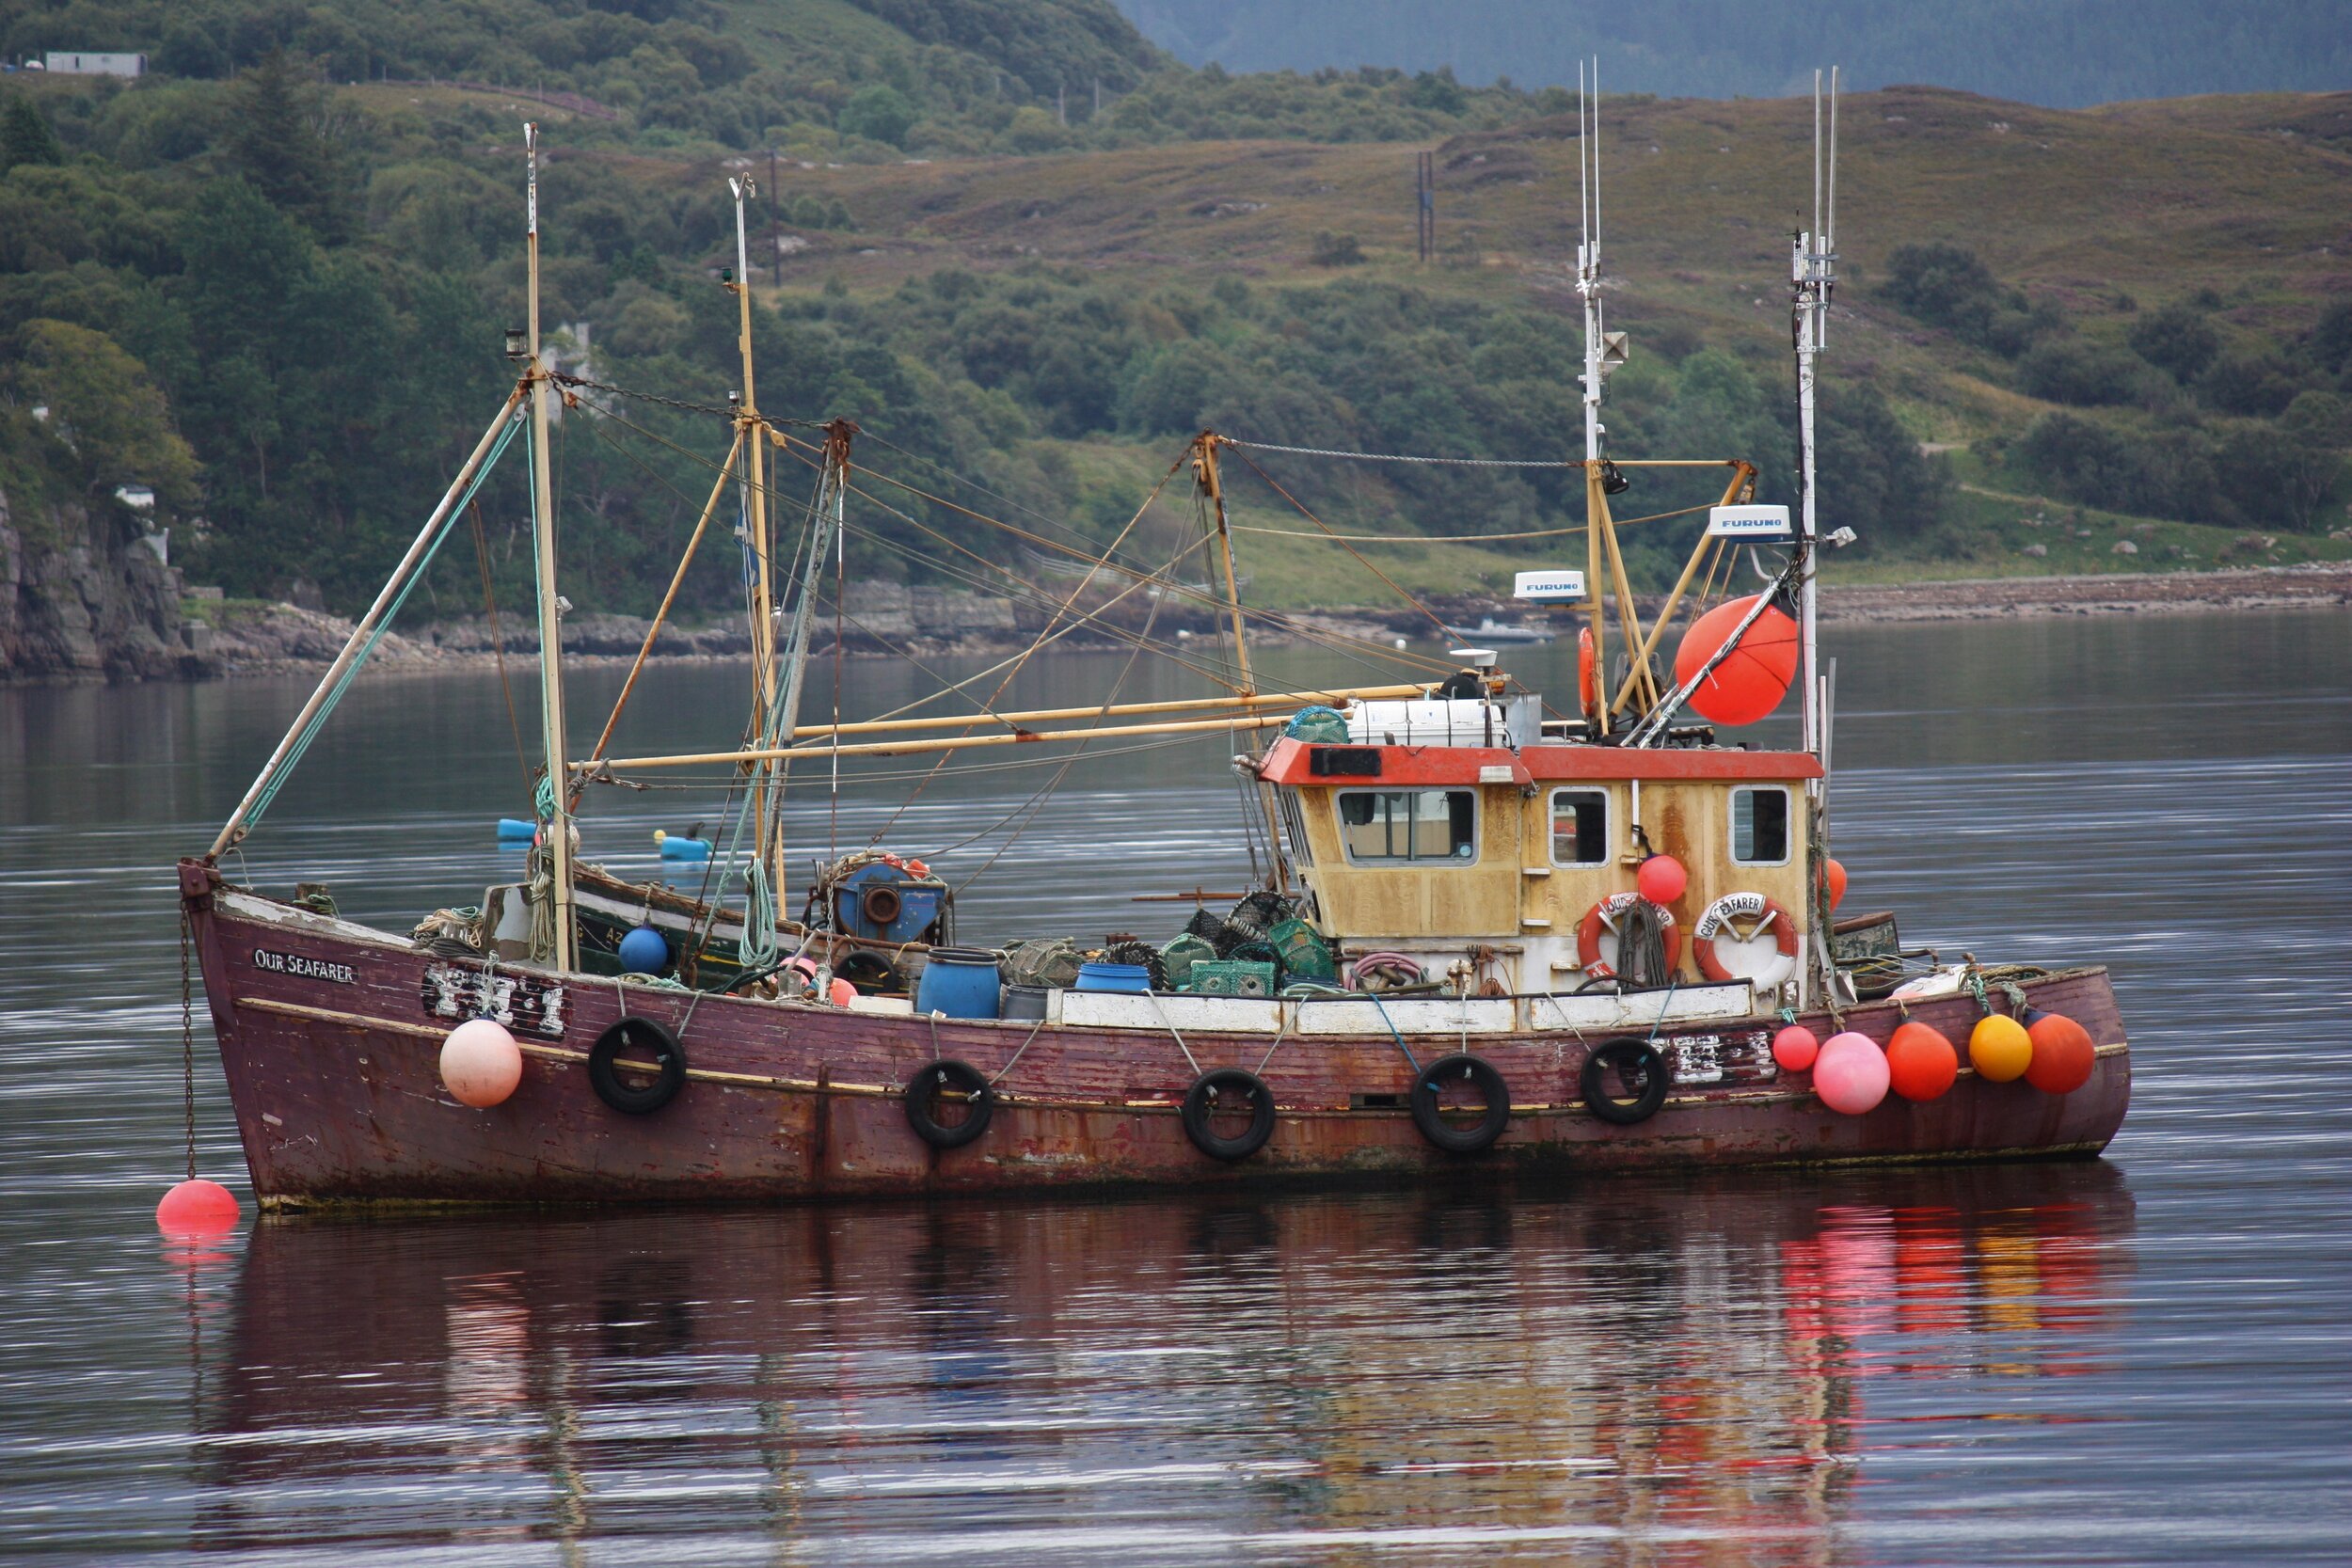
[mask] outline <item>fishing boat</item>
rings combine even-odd
[[[264,1204],[777,1198],[1335,1179],[1501,1180],[1519,1172],[2095,1156],[2129,1104],[2129,1047],[2104,967],[2023,965],[1905,946],[1892,913],[1838,917],[1844,874],[1830,851],[1835,679],[1816,646],[1817,520],[1814,378],[1835,278],[1835,81],[1825,201],[1817,87],[1814,224],[1791,245],[1802,466],[1795,507],[1759,506],[1746,459],[1612,457],[1600,416],[1608,376],[1627,350],[1602,319],[1596,105],[1581,131],[1583,458],[1585,516],[1583,566],[1521,574],[1520,595],[1578,616],[1578,689],[1548,699],[1474,646],[1380,685],[1263,690],[1252,672],[1242,600],[1224,481],[1261,444],[1204,431],[1161,482],[1189,483],[1200,531],[1162,570],[1052,544],[1085,563],[1076,586],[1032,589],[1049,606],[1030,652],[1088,626],[1199,672],[1200,697],[1016,710],[966,679],[926,706],[852,721],[802,721],[810,639],[866,471],[855,423],[776,421],[757,408],[737,185],[741,369],[716,483],[605,731],[584,758],[567,751],[548,432],[551,401],[580,395],[538,355],[536,132],[526,136],[531,324],[512,346],[521,372],[444,498],[206,854],[180,862],[178,885],[253,1185]],[[344,921],[316,891],[290,898],[230,880],[222,860],[255,826],[491,465],[518,439],[532,473],[543,772],[527,873],[401,933]],[[977,947],[954,929],[953,889],[930,863],[877,844],[825,861],[790,911],[786,794],[865,759],[1230,734],[1259,885],[1158,941],[1054,935]],[[753,688],[741,739],[700,752],[617,756],[609,744],[700,539],[732,495],[746,544]],[[733,823],[697,894],[627,879],[580,860],[575,821],[598,788],[721,769]],[[1619,552],[1611,499],[1645,468],[1712,468],[1724,485],[1675,589],[1645,617]],[[1217,657],[1105,613],[1150,590],[1214,611]],[[1762,750],[1719,738],[1795,692],[1799,744]],[[814,475],[814,500],[774,506],[774,468],[796,462]],[[1708,605],[1738,562],[1766,575],[1763,591]]]

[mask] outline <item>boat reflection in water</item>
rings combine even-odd
[[[264,1223],[253,1236],[222,1370],[204,1398],[202,1548],[447,1546],[532,1559],[565,1540],[834,1560],[931,1557],[947,1548],[1020,1561],[1203,1557],[1552,1556],[1638,1538],[1661,1560],[1836,1561],[1878,1495],[1858,1489],[1876,1455],[1916,1445],[1908,1418],[1993,1420],[2025,1406],[2063,1422],[2062,1392],[2016,1383],[2097,1370],[2116,1338],[2133,1201],[2117,1170],[2094,1164],[1930,1169],[1844,1178],[1597,1183],[1558,1194],[1173,1195],[1121,1201]]]

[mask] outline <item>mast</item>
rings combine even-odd
[[[556,551],[548,445],[548,374],[541,356],[539,241],[537,185],[537,125],[527,122],[524,129],[527,162],[527,284],[531,399],[532,470],[543,730],[549,805],[546,828],[551,879],[554,968],[564,973],[576,968],[568,789],[564,787],[566,750],[561,668],[561,606],[556,586]]]
[[[1597,55],[1590,61],[1590,96],[1587,100],[1587,62],[1580,61],[1579,88],[1580,230],[1576,287],[1582,303],[1584,360],[1581,373],[1587,516],[1586,605],[1596,669],[1602,677],[1595,683],[1599,705],[1587,715],[1605,730],[1608,722],[1606,640],[1603,584],[1607,581],[1602,533],[1606,503],[1602,493],[1599,465],[1604,429],[1599,417],[1603,385],[1602,331],[1598,293],[1600,277],[1597,144]]]
[[[764,422],[756,410],[745,203],[757,193],[752,176],[729,179],[735,208],[738,264],[725,283],[739,299],[739,344],[742,383],[735,427],[746,453],[750,545],[755,562],[750,620],[755,688],[755,733],[767,741],[774,719],[779,675],[774,656],[773,607],[766,490]],[[785,886],[785,854],[780,828],[771,832],[771,812],[780,819],[782,801],[771,798],[768,772],[763,770],[755,784],[753,808],[754,842],[771,857],[770,882],[781,909]]]
[[[1216,451],[1222,437],[1205,432],[1196,440],[1199,483],[1213,507],[1231,625],[1243,698],[1255,694],[1255,689],[1247,648],[1227,511]]]
[[[1799,554],[1801,743],[1804,750],[1818,755],[1823,751],[1820,705],[1817,686],[1818,652],[1817,622],[1818,531],[1816,466],[1817,357],[1824,344],[1827,315],[1834,288],[1836,68],[1831,68],[1828,100],[1827,200],[1824,204],[1821,72],[1816,71],[1814,113],[1813,228],[1797,235],[1792,245],[1792,291],[1799,408],[1801,511],[1797,545]]]
[[[1795,235],[1792,245],[1792,321],[1799,398],[1801,504],[1795,561],[1800,613],[1800,657],[1801,743],[1804,750],[1827,762],[1826,701],[1818,676],[1817,591],[1819,550],[1816,457],[1817,357],[1824,344],[1827,317],[1835,281],[1836,117],[1838,77],[1834,66],[1829,78],[1826,204],[1824,198],[1821,73],[1817,70],[1815,82],[1812,229]],[[1808,958],[1804,973],[1813,995],[1824,995],[1836,982],[1825,930],[1830,919],[1820,866],[1827,853],[1826,776],[1807,781],[1810,903]]]

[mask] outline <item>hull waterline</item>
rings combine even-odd
[[[1499,1069],[1510,1090],[1511,1122],[1494,1147],[1476,1156],[1448,1155],[1422,1138],[1406,1105],[1415,1072],[1392,1036],[1248,1034],[954,1021],[710,995],[505,966],[452,963],[397,939],[215,884],[192,862],[183,882],[237,1121],[257,1195],[273,1207],[369,1201],[550,1202],[767,1199],[1113,1185],[1230,1184],[1749,1164],[2092,1156],[2114,1135],[2129,1102],[2129,1052],[2104,970],[2068,970],[2026,984],[2033,1005],[2081,1021],[2100,1049],[2090,1082],[2062,1097],[1963,1072],[1951,1092],[1928,1104],[1890,1101],[1861,1117],[1830,1112],[1800,1073],[1763,1082],[1677,1085],[1657,1116],[1631,1127],[1603,1123],[1581,1103],[1578,1081],[1595,1036],[1557,1029],[1415,1036],[1421,1063],[1465,1047]],[[588,1083],[588,1046],[625,1013],[657,1019],[677,1033],[691,1065],[685,1088],[659,1113],[634,1117],[607,1107]],[[501,1106],[473,1110],[453,1101],[437,1077],[453,992],[460,1004],[503,1003],[527,1056],[521,1086]],[[1263,1076],[1279,1110],[1273,1138],[1252,1157],[1227,1164],[1194,1148],[1179,1114],[1198,1069],[1241,1067]],[[995,1079],[998,1102],[985,1135],[961,1148],[933,1148],[909,1127],[901,1089],[920,1067],[956,1057]],[[1963,1040],[1979,1013],[1966,995],[1913,1004],[1910,1015]],[[1883,1041],[1900,1020],[1892,1004],[1848,1008],[1842,1023]],[[1705,1025],[1718,1038],[1774,1020]],[[1690,1029],[1661,1030],[1661,1048]]]

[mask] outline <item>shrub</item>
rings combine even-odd
[[[1321,266],[1349,266],[1360,264],[1366,260],[1358,238],[1354,233],[1320,230],[1313,236],[1309,256],[1311,263]]]
[[[888,85],[876,83],[858,89],[842,107],[835,118],[836,128],[843,133],[895,146],[901,146],[920,116],[914,105],[902,94]]]
[[[2031,396],[2078,405],[2092,406],[2126,404],[2137,400],[2147,388],[2147,368],[2131,355],[2119,348],[2068,338],[2043,341],[2027,352],[2018,363],[2020,387]]]
[[[2212,362],[2221,346],[2220,336],[2204,312],[2184,302],[2177,302],[2137,319],[2129,332],[2129,344],[2136,353],[2183,384],[2192,381]]]

